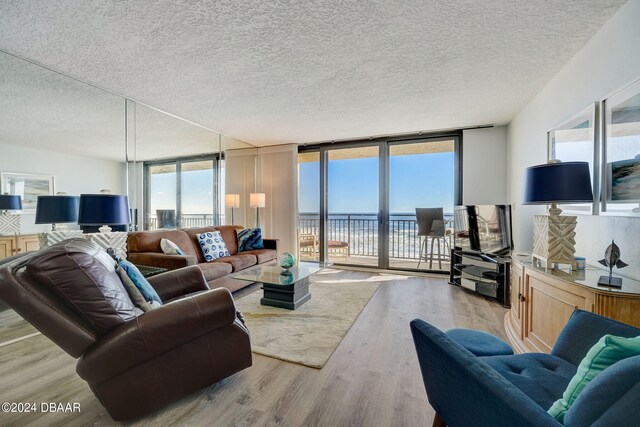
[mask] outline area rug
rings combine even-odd
[[[362,279],[347,278],[341,281],[338,270],[324,270],[311,277],[310,287],[311,299],[296,310],[291,310],[259,305],[263,292],[259,290],[238,300],[235,305],[244,315],[246,323],[251,335],[252,352],[275,358],[315,368],[323,367],[366,305],[386,277],[377,275]]]

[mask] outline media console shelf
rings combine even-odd
[[[492,298],[505,307],[509,307],[510,302],[509,293],[510,265],[509,258],[498,255],[479,252],[462,250],[458,246],[452,250],[450,274],[450,283]]]
[[[629,278],[622,278],[622,288],[614,288],[598,286],[598,279],[604,271],[590,265],[584,271],[571,271],[567,269],[548,269],[532,265],[531,255],[525,254],[512,255],[511,276],[511,309],[506,313],[504,321],[506,335],[516,352],[540,352],[549,353],[572,313],[577,308],[611,318],[636,327],[640,327],[640,282]]]

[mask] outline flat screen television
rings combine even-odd
[[[456,206],[454,210],[455,245],[464,250],[498,255],[507,253],[513,249],[511,211],[511,205],[467,205],[463,206]]]

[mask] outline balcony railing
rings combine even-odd
[[[376,214],[356,214],[346,213],[344,214],[329,214],[327,220],[327,231],[328,241],[348,242],[348,256],[378,256],[378,220]],[[392,214],[389,221],[389,257],[395,259],[405,259],[418,260],[422,241],[418,233],[418,226],[415,214]],[[307,235],[319,236],[319,214],[301,213],[299,217],[298,229],[300,234]],[[444,214],[445,223],[451,219],[452,214]],[[444,246],[440,249],[444,252]]]
[[[224,223],[224,215],[200,214],[182,214],[180,220],[179,224],[175,224],[171,227],[165,227],[168,228],[195,228],[211,226],[212,225]],[[155,230],[159,229],[156,215],[151,215],[148,219],[148,230]]]

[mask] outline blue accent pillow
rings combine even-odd
[[[198,234],[197,237],[201,250],[206,261],[209,262],[219,258],[230,256],[227,246],[219,231],[212,231],[214,232],[209,232]]]
[[[162,306],[162,301],[156,291],[133,263],[126,260],[119,260],[118,263],[138,289],[147,302],[156,302]]]
[[[264,249],[264,244],[262,236],[261,228],[254,228],[244,229],[237,232],[238,240],[238,250],[239,252],[258,249]]]

